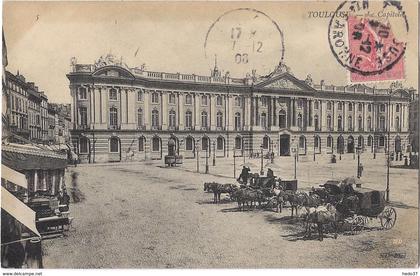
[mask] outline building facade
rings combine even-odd
[[[67,76],[70,81],[70,90],[72,98],[72,143],[82,162],[107,162],[131,160],[160,159],[169,154],[176,153],[188,158],[205,155],[204,151],[216,156],[249,155],[257,152],[270,153],[281,156],[287,156],[295,153],[305,159],[318,154],[354,153],[358,148],[366,152],[383,152],[387,150],[389,133],[389,149],[395,152],[404,152],[408,146],[410,94],[406,89],[376,89],[361,85],[343,87],[323,84],[313,84],[309,75],[304,81],[298,79],[281,66],[268,77],[248,76],[242,79],[222,76],[216,65],[209,76],[146,71],[138,68],[129,68],[109,55],[93,64],[72,64],[72,71]]]
[[[28,115],[28,98],[27,87],[26,82],[24,77],[18,73],[16,75],[9,73],[11,72],[6,71],[6,81],[7,109],[7,113],[6,115],[9,121],[9,125],[11,132],[15,133],[29,140]]]
[[[410,118],[409,123],[410,135],[410,139],[411,151],[419,153],[419,120],[418,115],[419,117],[419,101],[418,94],[413,93],[412,96],[412,100],[410,104]]]

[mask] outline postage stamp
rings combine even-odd
[[[205,56],[208,61],[209,66],[213,68],[216,58],[218,65],[222,68],[229,68],[231,75],[245,75],[252,72],[256,72],[261,75],[267,75],[274,71],[282,62],[284,57],[284,42],[283,33],[278,24],[265,13],[255,9],[249,8],[240,8],[225,12],[215,20],[208,30],[206,35],[204,44]]]
[[[364,1],[346,1],[341,4],[330,21],[328,31],[329,46],[333,54],[339,63],[349,70],[350,78],[351,82],[382,81],[404,79],[404,55],[407,45],[405,37],[409,30],[407,18],[401,3],[397,1]],[[336,14],[345,14],[345,16],[340,17]]]

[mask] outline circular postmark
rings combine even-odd
[[[357,1],[346,1],[340,4],[336,11],[331,18],[328,29],[328,38],[330,49],[337,60],[342,66],[355,73],[366,76],[378,75],[390,70],[399,62],[404,55],[406,48],[407,35],[409,30],[407,18],[400,1],[377,1],[359,0]]]
[[[282,63],[284,55],[284,46],[283,33],[276,22],[266,14],[255,9],[247,8],[240,8],[225,12],[211,25],[206,34],[204,46],[205,56],[211,69],[217,66],[236,76],[244,76],[250,73],[262,75],[267,75],[273,72]]]

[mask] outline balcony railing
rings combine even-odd
[[[177,126],[168,126],[168,130],[171,131],[175,131],[179,130],[179,127]]]
[[[119,125],[110,125],[109,124],[108,129],[113,130],[120,130],[121,128],[121,126]]]
[[[151,130],[162,130],[162,127],[160,126],[151,126]]]
[[[141,130],[146,130],[146,126],[144,125],[140,125],[136,127],[138,128],[136,129]]]
[[[225,129],[225,127],[223,126],[220,126],[216,127],[216,130],[219,131],[224,131]]]
[[[208,131],[210,128],[207,126],[201,126],[200,130],[203,131]]]

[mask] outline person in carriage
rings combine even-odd
[[[243,166],[241,173],[239,176],[237,180],[240,183],[244,183],[242,184],[247,185],[249,177],[250,168],[249,168],[245,166]]]

